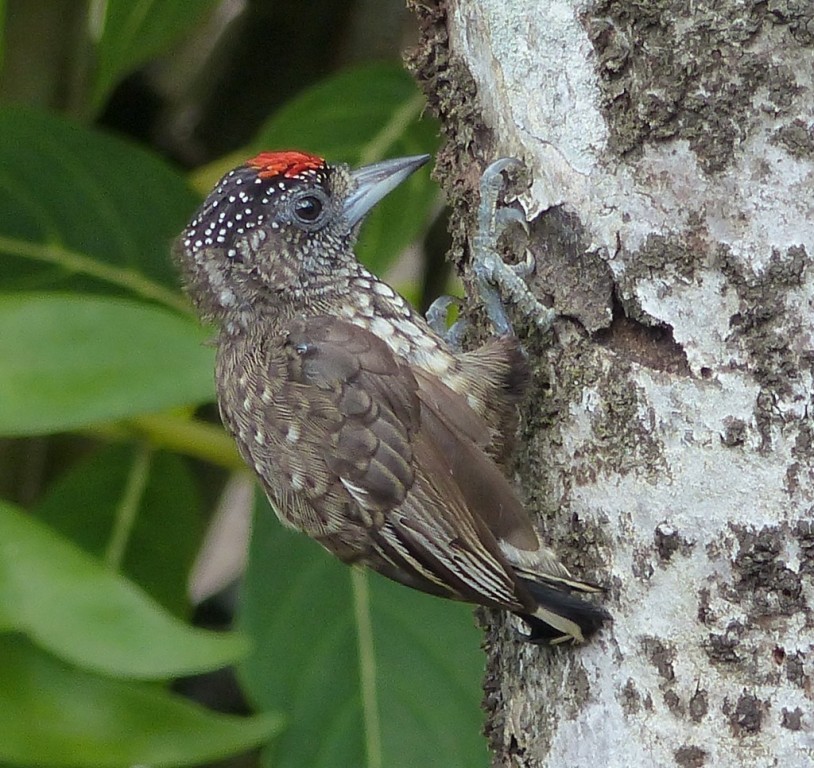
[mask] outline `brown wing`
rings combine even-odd
[[[362,328],[329,317],[299,321],[288,335],[290,355],[287,373],[291,384],[318,400],[328,398],[340,416],[341,427],[328,429],[320,441],[324,462],[348,494],[350,515],[366,525],[370,548],[357,558],[392,578],[432,593],[519,610],[528,608],[531,599],[524,595],[493,534],[480,517],[481,505],[490,505],[504,494],[512,499],[498,502],[497,516],[511,503],[519,505],[506,480],[475,443],[489,432],[460,396],[440,384],[436,392],[408,364],[395,356],[385,342]],[[497,485],[476,504],[475,494],[462,491],[458,440],[467,443],[466,458],[470,475]],[[347,541],[346,532],[321,537],[322,544],[343,556]],[[444,430],[443,421],[448,418],[457,426]],[[437,399],[428,405],[426,392],[431,392]]]
[[[288,378],[299,396],[328,402],[338,417],[327,434],[310,436],[326,466],[339,480],[356,503],[369,514],[380,513],[402,502],[414,481],[412,436],[418,427],[420,409],[415,381],[406,367],[398,362],[384,343],[371,334],[350,324],[331,318],[313,318],[296,322],[288,334]],[[312,432],[314,424],[305,424]]]
[[[413,481],[412,456],[409,432],[418,421],[419,409],[414,382],[400,376],[392,357],[366,338],[343,332],[346,324],[314,321],[293,323],[286,337],[270,336],[261,329],[219,347],[216,378],[222,417],[246,462],[257,472],[281,520],[330,546],[344,560],[351,561],[365,557],[368,540],[366,530],[383,511],[401,502]],[[380,380],[388,399],[373,398],[361,383],[368,375]]]
[[[481,451],[483,434],[488,434],[488,428],[483,420],[463,403],[463,399],[437,379],[422,371],[415,371],[422,405],[422,427],[432,443],[439,448],[471,513],[483,524],[498,541],[531,553],[539,549],[539,541],[528,515],[505,476],[494,462],[486,459]]]
[[[581,639],[597,629],[608,616],[604,611],[568,595],[570,589],[593,591],[593,586],[573,580],[551,552],[541,546],[511,486],[484,451],[491,430],[461,395],[430,375],[395,356],[384,341],[365,330],[334,318],[314,318],[293,323],[286,338],[270,338],[261,331],[237,344],[221,345],[218,361],[219,398],[224,419],[245,459],[257,472],[283,521],[311,535],[346,562],[361,562],[402,583],[438,595],[507,608],[520,614],[532,626],[530,640],[555,642],[569,638]]]

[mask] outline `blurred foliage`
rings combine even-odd
[[[106,0],[91,4],[89,21],[95,55],[92,80],[89,89],[91,107],[95,113],[100,111],[115,85],[126,75],[139,65],[165,50],[169,44],[178,39],[210,9],[215,5],[215,0],[192,0],[145,3],[135,3],[131,0]]]
[[[154,684],[130,682],[89,673],[46,653],[19,634],[0,634],[0,707],[0,758],[9,764],[85,768],[118,768],[132,764],[136,758],[151,766],[182,766],[219,758],[265,740],[281,729],[280,717],[268,714],[247,718],[236,718],[212,713]]]
[[[219,159],[211,155],[194,123],[213,123],[207,81],[220,83],[247,29],[262,39],[263,2],[89,0],[85,3],[41,0],[0,0],[0,407],[0,724],[0,763],[7,766],[199,765],[258,748],[239,765],[330,766],[486,765],[478,706],[481,659],[469,608],[439,601],[343,567],[310,542],[281,529],[265,503],[258,501],[248,567],[236,616],[237,631],[214,632],[192,626],[186,581],[227,478],[241,466],[233,446],[213,417],[213,351],[176,282],[169,245],[221,173],[258,149],[295,147],[354,164],[435,150],[437,127],[422,117],[423,99],[395,60],[330,71],[333,51],[313,52],[309,83],[267,83],[285,97],[248,129],[251,138]],[[426,231],[438,198],[426,171],[416,174],[372,214],[364,229],[359,254],[375,271],[385,270]],[[234,664],[246,702],[235,705],[214,688],[201,696],[218,714],[178,694],[179,678]],[[352,36],[354,6],[331,3],[322,23],[317,2],[306,17],[315,27],[304,39],[325,40],[340,14]],[[300,4],[279,1],[271,35],[306,26]],[[239,84],[229,90],[230,106],[244,93]],[[385,3],[376,10],[385,27]]]
[[[486,751],[477,734],[482,659],[468,608],[408,590],[379,576],[354,570],[327,556],[315,542],[278,526],[264,501],[255,520],[240,625],[257,642],[256,650],[240,664],[240,679],[252,699],[261,709],[287,712],[289,727],[266,750],[264,765],[286,768],[309,766],[360,766],[473,768],[486,763]]]

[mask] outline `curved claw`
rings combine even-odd
[[[504,157],[496,160],[487,166],[480,179],[480,203],[478,213],[478,228],[480,237],[488,237],[494,244],[502,231],[510,224],[516,223],[521,225],[528,233],[528,226],[522,211],[512,206],[498,206],[500,192],[504,188],[506,181],[502,175],[506,170],[526,168],[522,161],[513,157]]]
[[[447,317],[449,314],[449,308],[453,306],[461,307],[461,300],[456,296],[439,296],[428,308],[424,315],[430,327],[440,336],[444,336],[447,331]]]
[[[514,157],[503,157],[492,162],[484,171],[481,177],[481,185],[488,184],[493,184],[495,179],[498,179],[500,184],[504,183],[500,179],[501,175],[504,171],[516,168],[520,169],[525,167],[524,163],[519,159]]]
[[[447,331],[447,323],[448,313],[450,306],[455,305],[460,306],[461,302],[459,298],[449,295],[442,295],[434,300],[425,313],[425,317],[432,330],[442,337]]]
[[[461,350],[463,338],[466,328],[466,322],[461,318],[455,321],[448,329],[447,324],[449,307],[453,305],[462,306],[461,299],[448,295],[443,295],[434,300],[425,313],[426,320],[434,332],[440,336],[451,347],[455,350]]]
[[[525,279],[533,275],[536,269],[536,258],[532,252],[527,248],[524,252],[523,261],[510,266],[517,276]]]
[[[517,208],[511,206],[507,206],[497,210],[495,214],[495,222],[499,232],[512,225],[520,225],[528,236],[530,231],[528,222],[524,213]]]

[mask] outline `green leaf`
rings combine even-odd
[[[47,655],[18,635],[0,636],[0,760],[20,766],[53,766],[57,768],[118,768],[129,765],[176,766],[200,764],[250,749],[266,741],[281,728],[280,717],[269,714],[243,718],[212,713],[156,685],[101,678],[73,668]]]
[[[126,142],[71,123],[51,115],[16,108],[0,110],[0,254],[0,291],[63,288],[141,296],[188,312],[188,304],[176,290],[177,278],[169,256],[170,243],[181,231],[198,200],[183,178],[155,156]]]
[[[192,628],[174,618],[123,577],[106,569],[92,557],[61,538],[51,529],[10,505],[0,502],[0,627],[25,633],[37,644],[63,659],[86,669],[113,676],[137,679],[161,679],[219,668],[235,660],[246,652],[245,639],[237,635],[214,633]]]
[[[142,0],[138,3],[131,0],[106,0],[98,34],[96,49],[97,63],[92,91],[92,106],[97,113],[104,105],[105,100],[117,83],[127,74],[166,49],[175,41],[184,35],[215,5],[215,0]]]
[[[473,625],[471,608],[424,595],[371,574],[369,578],[346,567],[303,536],[282,529],[264,504],[256,516],[241,605],[240,624],[254,639],[254,651],[238,668],[243,687],[261,708],[285,711],[290,726],[267,751],[264,764],[278,768],[383,765],[393,768],[422,765],[468,768],[487,765],[487,753],[481,738],[480,683],[483,667],[479,633]]]
[[[299,149],[323,154],[333,160],[356,164],[373,162],[394,154],[413,154],[432,151],[438,144],[430,138],[437,130],[437,124],[431,120],[420,120],[425,102],[413,80],[397,63],[378,63],[345,70],[304,91],[281,109],[261,128],[255,141],[256,145]]]
[[[126,542],[121,570],[152,597],[175,615],[184,616],[188,614],[187,578],[202,537],[202,519],[197,489],[186,462],[179,456],[164,452],[151,454],[143,491],[138,499],[135,520]],[[99,559],[104,558],[109,549],[123,494],[133,467],[134,448],[126,445],[106,445],[95,454],[74,465],[50,487],[44,499],[32,510],[32,514]]]
[[[214,351],[202,344],[208,335],[192,320],[155,306],[115,299],[38,294],[0,296],[0,435],[36,434],[64,430],[159,410],[211,401],[214,397],[213,377]]]
[[[260,130],[251,149],[241,159],[231,155],[225,164],[219,162],[198,175],[197,188],[208,191],[220,176],[255,150],[274,149],[298,149],[315,153],[334,162],[345,162],[355,166],[375,162],[384,158],[436,152],[438,128],[436,122],[422,115],[425,103],[413,80],[397,64],[375,64],[344,71],[305,91],[278,111]],[[358,257],[373,270],[380,273],[426,228],[431,210],[439,195],[426,168],[417,172],[379,204],[365,223],[357,250]]]
[[[0,74],[2,74],[3,67],[5,60],[6,34],[5,35],[6,19],[6,0],[0,0]]]

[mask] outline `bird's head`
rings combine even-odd
[[[218,320],[252,312],[252,308],[289,305],[318,300],[322,293],[357,270],[353,249],[360,223],[373,206],[429,159],[426,155],[388,160],[352,170],[345,164],[329,164],[320,157],[296,151],[263,152],[225,175],[202,204],[176,243],[175,253],[183,271],[188,292],[203,316]]]

